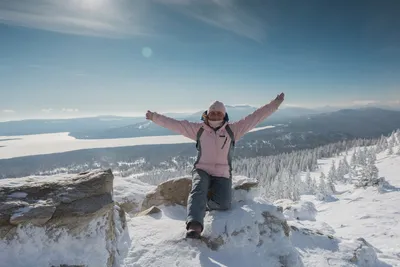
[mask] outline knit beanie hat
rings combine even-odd
[[[208,114],[209,113],[212,111],[218,111],[224,113],[222,114],[226,114],[226,109],[223,103],[219,101],[214,101],[210,106],[208,110]]]

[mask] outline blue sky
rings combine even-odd
[[[400,33],[399,1],[284,1],[254,0],[244,1],[222,0],[79,0],[52,1],[48,0],[14,0],[0,2],[0,119],[12,118],[79,116],[103,114],[142,115],[148,109],[156,111],[193,111],[206,108],[215,98],[229,104],[248,104],[259,106],[268,102],[281,92],[286,94],[285,105],[311,107],[330,105],[348,105],[373,102],[391,104],[400,103]]]

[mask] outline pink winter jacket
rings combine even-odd
[[[204,170],[210,175],[220,177],[231,178],[231,172],[228,160],[228,155],[230,147],[230,143],[231,139],[225,128],[227,124],[226,123],[216,131],[204,122],[190,122],[186,120],[177,120],[160,114],[154,113],[153,116],[153,122],[174,132],[181,134],[186,137],[196,141],[198,132],[201,127],[205,129],[200,138],[201,148],[201,156],[194,168]],[[254,128],[261,122],[277,110],[281,102],[277,100],[273,100],[237,122],[231,123],[228,122],[236,140],[237,142],[241,137]]]

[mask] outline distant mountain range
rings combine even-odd
[[[111,128],[100,131],[96,130],[84,131],[71,131],[70,135],[79,139],[98,139],[119,138],[123,138],[147,136],[175,135],[176,133],[159,126],[152,122],[146,121],[120,127]],[[289,107],[280,109],[271,116],[261,125],[265,125],[281,123],[287,123],[289,119],[294,119],[300,116],[318,114],[319,111],[310,109]],[[234,106],[226,105],[227,112],[231,121],[236,121],[254,112],[258,108],[246,105]],[[199,112],[184,116],[170,116],[182,120],[186,120],[194,122],[200,122],[203,111],[197,111]]]
[[[141,117],[102,116],[94,117],[62,119],[31,119],[14,121],[0,122],[0,136],[8,136],[65,132],[70,132],[72,136],[79,138],[113,138],[173,134],[170,131],[161,129],[145,120],[145,114]],[[257,108],[246,105],[228,106],[227,107],[231,120],[237,120],[253,112]],[[185,119],[191,121],[200,121],[203,111],[199,111],[191,114],[187,113],[166,113],[165,115],[178,119]],[[278,111],[284,117],[296,116],[301,113],[314,113],[319,111],[299,108],[285,108]]]
[[[347,133],[357,136],[361,134],[369,132],[374,132],[378,127],[380,132],[385,129],[392,129],[392,127],[400,127],[400,111],[388,110],[377,108],[346,109],[335,111],[322,113],[316,110],[300,108],[285,108],[277,111],[268,118],[258,125],[258,127],[283,124],[288,125],[287,131],[298,132],[305,132],[309,131],[322,132],[338,132]],[[95,139],[122,138],[146,136],[151,136],[174,135],[175,133],[148,121],[144,121],[126,126],[99,131],[71,132],[70,135],[80,139]],[[236,121],[253,112],[256,108],[248,106],[232,107],[228,106],[227,110],[230,117],[231,121]],[[180,119],[191,121],[200,121],[202,111]]]
[[[0,136],[8,136],[49,133],[64,132],[69,132],[71,136],[80,139],[95,139],[120,138],[165,135],[171,135],[176,134],[149,121],[145,120],[144,115],[141,117],[100,116],[96,117],[79,118],[69,119],[35,119],[16,121],[0,122]],[[274,125],[291,123],[294,125],[308,125],[308,117],[313,118],[312,122],[319,125],[324,124],[321,122],[327,122],[329,128],[340,129],[339,121],[333,119],[340,114],[345,114],[350,117],[346,118],[351,124],[355,124],[359,123],[359,118],[355,114],[368,114],[368,117],[372,119],[377,116],[371,113],[378,112],[378,114],[385,113],[385,116],[379,119],[379,122],[387,122],[390,124],[398,114],[400,110],[392,106],[384,109],[363,105],[356,109],[342,109],[328,106],[315,109],[295,107],[282,107],[258,126]],[[258,109],[249,105],[227,105],[226,107],[231,121],[237,121]],[[199,122],[204,109],[199,111],[191,114],[187,113],[166,113],[165,115],[181,120],[186,120],[195,122]],[[343,117],[339,120],[343,122]],[[335,120],[332,124],[331,120]]]

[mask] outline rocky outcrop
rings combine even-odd
[[[188,177],[183,177],[181,178],[176,178],[168,180],[160,184],[153,190],[146,195],[141,205],[141,211],[148,209],[153,206],[159,206],[163,205],[167,206],[174,205],[179,205],[186,206],[189,194],[191,190],[192,184],[192,179]],[[259,183],[255,180],[251,179],[242,177],[234,177],[232,185],[233,195],[233,200],[238,201],[242,200],[246,198],[251,198],[250,191],[256,188]]]
[[[40,262],[39,266],[85,265],[86,259],[97,257],[99,266],[116,266],[116,255],[120,253],[118,243],[122,237],[127,234],[125,212],[113,199],[113,181],[114,177],[111,170],[97,170],[73,176],[60,176],[49,179],[42,177],[33,177],[14,179],[6,179],[0,180],[0,252],[1,258],[7,262],[7,257],[13,263],[12,257],[23,257],[20,261],[24,261],[24,253],[37,245],[37,255],[41,254],[48,249],[52,256],[45,262]],[[82,245],[82,252],[95,245],[104,247],[93,250],[91,255],[74,255],[74,259],[68,259],[68,247],[78,250]],[[22,256],[6,252],[12,247],[18,247]],[[57,247],[65,247],[65,252],[57,251]],[[29,262],[29,255],[27,255],[25,261]]]
[[[184,178],[177,178],[168,180],[164,182],[159,185],[152,191],[148,193],[143,201],[141,206],[141,210],[143,211],[153,206],[166,205],[166,206],[170,205],[174,205],[176,204],[186,206],[189,193],[190,193],[192,182],[191,178],[182,177]]]

